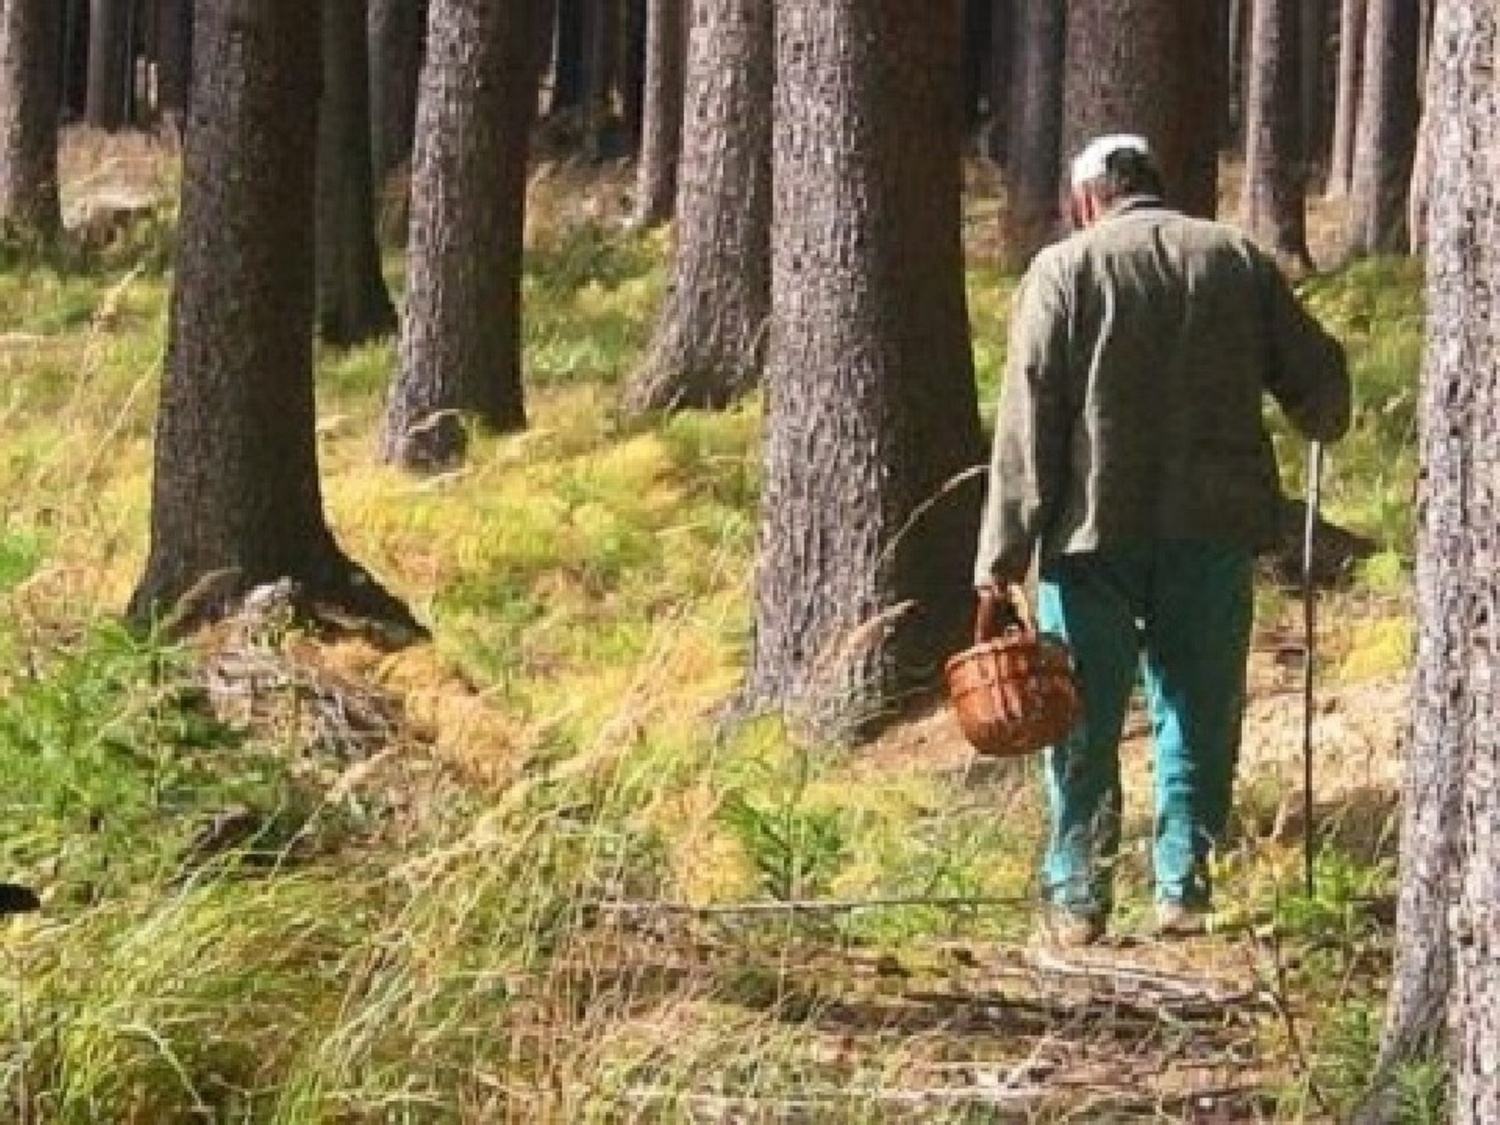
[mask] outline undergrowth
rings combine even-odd
[[[161,256],[125,236],[112,253],[0,271],[0,652],[0,874],[44,889],[44,915],[0,927],[0,1116],[25,1122],[683,1120],[813,1096],[825,1120],[892,1120],[880,1093],[949,1073],[961,1058],[1015,1068],[1015,1036],[955,1001],[918,1020],[901,992],[916,977],[950,989],[949,944],[979,950],[1025,937],[1041,821],[1029,771],[932,768],[920,731],[882,765],[794,742],[776,722],[720,732],[715,719],[745,659],[759,473],[759,404],[642,424],[616,415],[616,390],[643,348],[664,282],[665,241],[592,224],[541,232],[528,257],[526,342],[532,429],[478,440],[464,469],[441,479],[412,480],[374,464],[376,420],[393,359],[390,343],[319,356],[320,447],[330,519],[342,542],[434,627],[435,645],[396,657],[353,651],[328,656],[403,698],[433,765],[427,796],[315,784],[302,745],[216,719],[202,697],[193,648],[130,636],[113,622],[143,561],[152,421],[169,280]],[[1315,1057],[1299,1065],[1272,1018],[1261,1033],[1283,1071],[1275,1113],[1298,1120],[1316,1101],[1350,1105],[1369,1070],[1389,926],[1378,914],[1393,885],[1390,851],[1327,843],[1315,897],[1301,895],[1293,843],[1266,834],[1227,857],[1221,883],[1251,935],[1224,953],[1287,993]],[[1351,346],[1359,390],[1355,431],[1330,460],[1330,512],[1381,545],[1330,614],[1333,662],[1348,679],[1405,668],[1419,315],[1415,267],[1376,261],[1310,283],[1309,300]],[[903,906],[831,916],[693,916],[651,912],[650,903],[826,898],[995,899],[986,907]],[[999,383],[1010,281],[979,263],[969,272],[977,370],[986,403]],[[1136,926],[1148,895],[1141,854],[1122,861],[1123,925]],[[194,845],[226,812],[251,817],[250,836],[206,857]],[[1301,489],[1301,448],[1282,434],[1289,490]],[[992,1120],[940,1105],[909,1120]],[[1413,1104],[1431,1098],[1431,1076],[1412,1076]]]

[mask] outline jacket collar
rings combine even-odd
[[[1105,220],[1141,211],[1166,209],[1166,205],[1161,197],[1149,194],[1139,194],[1126,197],[1116,202],[1105,214]]]

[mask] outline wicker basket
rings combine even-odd
[[[1060,641],[1037,634],[1021,589],[1013,586],[1007,599],[994,590],[981,591],[973,646],[949,658],[944,670],[949,697],[965,736],[981,755],[996,757],[1017,757],[1032,754],[1067,737],[1081,717],[1082,703],[1071,653]],[[1002,608],[1009,612],[1004,626],[999,621]]]

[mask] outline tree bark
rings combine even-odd
[[[1016,62],[1016,41],[1017,9],[1021,0],[991,0],[992,5],[985,48],[986,64],[982,71],[983,81],[981,88],[985,108],[981,153],[997,165],[1004,165],[1010,150],[1009,138],[1014,116],[1012,108],[1012,72]]]
[[[323,86],[319,110],[317,217],[318,324],[323,341],[334,346],[351,346],[389,334],[396,328],[396,314],[381,271],[380,251],[377,245],[370,140],[368,41],[365,0],[323,0],[322,53]]]
[[[128,9],[130,0],[91,0],[88,45],[88,77],[85,119],[90,126],[110,131],[122,129],[127,118],[129,71]]]
[[[385,459],[415,471],[440,470],[460,461],[465,450],[464,414],[499,432],[523,428],[526,421],[522,391],[520,301],[528,136],[536,105],[536,58],[532,0],[432,0],[418,112],[407,289],[398,372],[385,419],[381,450]]]
[[[766,467],[757,562],[755,635],[744,695],[748,708],[784,711],[828,737],[857,738],[877,731],[934,680],[943,656],[959,648],[970,606],[970,568],[978,506],[977,487],[942,495],[945,485],[984,459],[968,340],[960,234],[959,6],[956,0],[917,4],[902,0],[784,0],[778,7],[775,125],[773,326],[767,374]]]
[[[1228,67],[1223,52],[1221,0],[1187,4],[1164,0],[1071,0],[1068,6],[1068,27],[1063,158],[1068,159],[1097,134],[1123,131],[1141,133],[1152,143],[1167,187],[1167,199],[1192,215],[1213,216],[1217,207],[1218,136],[1221,119],[1221,97],[1226,96]]]
[[[638,170],[634,223],[639,227],[652,227],[670,220],[677,191],[677,174],[681,145],[684,104],[685,31],[683,0],[650,0],[647,18],[646,96]]]
[[[0,231],[49,243],[61,228],[57,158],[61,12],[55,0],[5,0],[0,5]]]
[[[176,270],[156,440],[149,559],[129,610],[141,623],[166,618],[184,628],[223,614],[252,586],[288,577],[298,582],[307,603],[332,605],[390,625],[392,639],[411,640],[423,633],[404,606],[343,554],[324,520],[317,464],[312,370],[313,206],[320,9],[301,0],[214,0],[198,5],[194,52],[198,57],[184,169]]]
[[[625,145],[631,155],[639,157],[644,125],[646,79],[647,29],[647,12],[648,0],[624,0],[619,90]]]
[[[1253,0],[1250,88],[1247,101],[1247,143],[1243,216],[1244,229],[1293,272],[1304,272],[1312,267],[1306,239],[1304,165],[1302,157],[1302,105],[1300,95],[1300,24],[1297,0]]]
[[[609,149],[606,133],[611,124],[612,108],[610,95],[616,78],[616,51],[620,0],[585,0],[585,89],[583,135],[584,156],[591,161],[601,161]]]
[[[1324,193],[1331,199],[1345,199],[1351,191],[1353,159],[1363,81],[1365,28],[1368,0],[1342,0],[1339,31],[1339,53],[1334,118],[1329,170]]]
[[[1030,258],[1058,232],[1059,222],[1061,143],[1066,32],[1066,7],[1062,0],[1019,0],[1010,110],[1012,117],[1005,177],[1005,198],[1001,244],[1004,268],[1018,272],[1024,269]]]
[[[1329,142],[1329,118],[1325,110],[1331,89],[1328,83],[1328,13],[1325,0],[1301,0],[1297,6],[1301,17],[1298,32],[1300,57],[1299,68],[1299,91],[1304,184],[1311,182],[1314,175],[1326,172]]]
[[[722,408],[743,396],[759,380],[770,301],[771,117],[774,64],[773,5],[766,0],[691,0],[692,22],[688,38],[686,101],[677,201],[676,244],[670,284],[645,361],[625,390],[623,401],[628,412],[693,408]]]
[[[1407,207],[1418,121],[1417,70],[1419,12],[1413,0],[1369,0],[1364,57],[1364,78],[1354,154],[1347,247],[1349,254],[1404,253],[1408,246]]]
[[[1357,1120],[1366,1125],[1399,1120],[1396,1079],[1400,1065],[1421,1060],[1446,1065],[1453,1081],[1449,1120],[1466,1125],[1500,1121],[1500,917],[1500,800],[1500,647],[1494,634],[1500,618],[1500,470],[1500,433],[1494,424],[1500,404],[1500,164],[1495,138],[1500,127],[1500,94],[1494,82],[1498,17],[1488,0],[1445,0],[1439,6],[1429,80],[1433,182],[1426,296],[1427,337],[1420,410],[1421,454],[1416,583],[1418,626],[1412,743],[1407,757],[1396,951],[1376,1092]]]
[[[383,185],[392,172],[408,164],[412,154],[428,0],[369,0],[368,21],[368,54],[371,160],[375,186]]]
[[[556,0],[556,21],[555,79],[551,112],[565,111],[579,108],[584,104],[588,82],[585,41],[587,20],[586,11],[591,0]]]

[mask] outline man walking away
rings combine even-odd
[[[1044,764],[1051,831],[1043,871],[1046,932],[1061,945],[1082,945],[1102,937],[1112,905],[1112,870],[1119,845],[1121,805],[1119,740],[1138,668],[1142,668],[1156,751],[1154,869],[1159,933],[1177,935],[1202,931],[1211,907],[1209,856],[1226,829],[1239,744],[1253,607],[1252,556],[1275,542],[1280,476],[1261,412],[1265,392],[1276,400],[1295,428],[1311,439],[1335,441],[1350,424],[1350,386],[1343,348],[1304,310],[1272,260],[1230,226],[1186,217],[1162,204],[1163,187],[1145,138],[1118,134],[1092,141],[1072,163],[1070,206],[1076,233],[1037,255],[1016,294],[975,577],[979,588],[1017,584],[1038,563],[1038,627],[1065,639],[1075,651],[1085,716],[1068,740],[1048,750]]]

